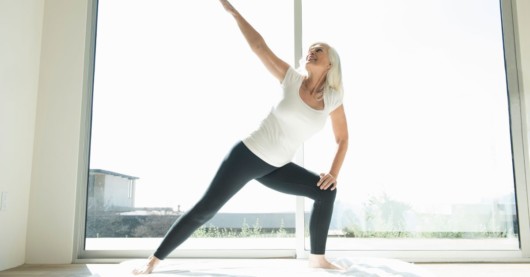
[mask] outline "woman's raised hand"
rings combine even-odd
[[[230,1],[224,0],[220,0],[221,4],[222,4],[226,11],[233,15],[235,15],[237,12],[235,8],[228,2]]]

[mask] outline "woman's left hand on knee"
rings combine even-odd
[[[321,173],[320,175],[320,179],[317,183],[317,186],[322,190],[326,190],[330,188],[331,190],[335,190],[337,185],[337,181],[335,177],[329,173]]]

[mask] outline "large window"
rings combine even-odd
[[[350,139],[349,152],[339,179],[339,191],[328,241],[329,251],[473,250],[519,250],[519,244],[508,99],[504,55],[501,11],[499,1],[467,1],[456,0],[400,1],[296,0],[252,1],[232,0],[234,4],[264,37],[278,56],[294,66],[311,42],[324,41],[335,47],[341,56]],[[246,44],[235,23],[218,2],[157,0],[99,0],[97,4],[97,32],[92,109],[91,138],[84,250],[110,256],[123,250],[143,256],[157,246],[169,225],[199,199],[229,148],[255,128],[281,94],[279,83],[265,69]],[[283,256],[308,251],[305,231],[312,201],[275,192],[252,181],[225,206],[215,218],[200,229],[173,254],[184,256],[211,250],[266,250],[264,256]],[[335,149],[330,125],[303,146],[295,161],[317,172],[328,170]],[[217,252],[224,256],[237,255],[233,252]]]
[[[334,249],[479,249],[519,249],[511,148],[510,127],[500,7],[498,1],[433,0],[429,1],[373,1],[351,4],[341,0],[323,1],[303,1],[303,16],[304,44],[317,40],[325,40],[336,46],[342,58],[346,92],[345,104],[350,125],[351,145],[341,178],[334,223],[335,234],[343,239],[331,240]],[[304,163],[309,167],[326,169],[332,157],[331,137],[325,132],[306,145]],[[372,238],[387,238],[383,244],[372,243]]]
[[[232,19],[217,2],[205,3],[198,1],[114,1],[99,1],[93,101],[93,109],[86,245],[86,250],[131,249],[154,249],[173,221],[193,206],[206,189],[218,166],[233,144],[255,128],[279,96],[279,83],[269,75],[247,45]],[[197,238],[213,238],[204,243],[199,239],[192,239],[183,244],[182,249],[209,248],[267,248],[278,249],[294,247],[294,197],[274,192],[252,181],[223,208],[220,214],[195,234]],[[293,28],[279,28],[291,24],[293,9],[291,2],[279,1],[268,1],[264,8],[257,9],[250,3],[243,1],[237,3],[269,41],[281,57],[294,58]],[[234,243],[231,239],[255,237],[261,238],[274,237],[271,241],[255,239]],[[268,18],[259,15],[267,11],[275,14],[275,24],[269,24]],[[123,189],[132,186],[134,192]],[[130,201],[121,200],[129,197]]]

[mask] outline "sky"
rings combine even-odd
[[[344,78],[345,102],[350,134],[350,147],[339,180],[339,202],[359,209],[373,196],[387,195],[421,210],[445,212],[455,203],[478,203],[513,194],[513,186],[508,111],[499,9],[497,1],[462,0],[438,0],[326,1],[306,0],[303,4],[303,46],[315,41],[327,41],[339,51]],[[222,159],[232,145],[252,131],[269,111],[281,93],[279,83],[265,69],[246,44],[235,23],[217,1],[115,0],[99,2],[94,89],[90,168],[104,169],[138,177],[136,206],[189,209],[206,189]],[[277,56],[294,66],[293,6],[291,0],[243,1],[231,1],[264,37]],[[272,212],[295,211],[295,197],[276,193],[252,181],[222,209],[227,212]],[[329,125],[304,145],[295,161],[318,172],[328,171],[334,152],[333,134]]]

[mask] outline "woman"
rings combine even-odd
[[[255,131],[234,146],[223,161],[206,192],[195,206],[175,222],[165,236],[159,247],[141,268],[133,270],[134,274],[149,274],[165,258],[197,229],[213,217],[224,204],[248,182],[255,179],[266,186],[284,193],[308,197],[315,200],[309,226],[311,247],[309,266],[330,269],[339,269],[324,257],[328,230],[336,194],[337,180],[348,146],[348,136],[347,123],[342,100],[343,94],[342,87],[340,61],[336,51],[325,43],[315,43],[310,47],[305,60],[305,69],[308,74],[301,74],[275,55],[269,48],[263,38],[241,15],[227,0],[220,0],[225,10],[233,16],[239,28],[252,50],[259,58],[272,75],[279,80],[283,88],[283,97]],[[329,171],[318,175],[290,161],[303,142],[324,126],[329,115],[331,119],[333,130],[338,147]]]

